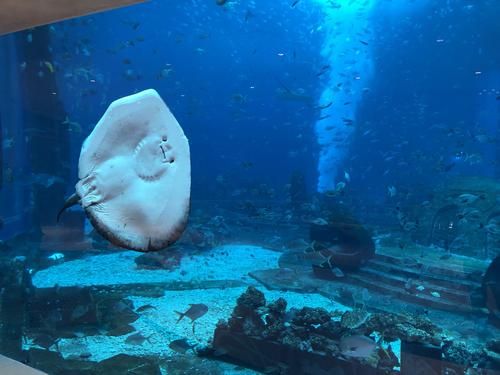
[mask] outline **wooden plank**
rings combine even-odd
[[[0,374],[5,375],[47,375],[46,373],[42,372],[31,367],[25,365],[19,362],[4,356],[0,354]]]
[[[0,35],[55,22],[67,19],[121,7],[143,2],[147,0],[65,0],[2,0],[0,3]]]

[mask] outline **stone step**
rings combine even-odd
[[[432,274],[428,272],[422,272],[422,266],[411,268],[406,267],[395,264],[391,264],[377,258],[369,261],[366,265],[372,269],[417,280],[424,279],[437,285],[467,292],[471,292],[480,287],[481,286],[480,282],[454,278],[437,274]]]
[[[465,280],[480,283],[482,273],[476,269],[468,267],[464,264],[454,264],[446,260],[443,260],[439,262],[430,260],[421,261],[414,259],[393,256],[385,254],[380,254],[378,253],[375,259],[392,265],[396,265],[404,267],[413,267],[411,263],[413,260],[415,266],[421,265],[426,268],[426,273],[436,276],[444,276],[463,281]]]
[[[366,288],[374,291],[393,296],[398,299],[408,302],[426,306],[432,308],[455,312],[470,313],[481,313],[481,310],[473,307],[469,304],[457,303],[453,302],[442,297],[435,297],[431,295],[418,292],[414,294],[409,293],[403,288],[385,283],[377,282],[371,278],[360,274],[354,273],[346,275],[342,280],[342,282]]]
[[[355,273],[358,275],[374,282],[388,285],[400,289],[402,293],[410,293],[431,296],[430,292],[437,292],[441,295],[439,298],[448,300],[453,303],[466,304],[470,305],[470,293],[456,289],[450,288],[431,282],[425,278],[419,280],[415,280],[409,287],[407,278],[392,274],[381,272],[368,267],[364,267]],[[416,288],[420,285],[426,288],[422,291],[418,291]]]

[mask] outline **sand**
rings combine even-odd
[[[237,280],[244,282],[245,286],[221,289],[165,290],[164,295],[160,298],[131,296],[135,309],[147,304],[154,307],[141,313],[141,317],[132,324],[135,329],[148,339],[138,346],[124,342],[130,334],[116,337],[100,335],[69,339],[61,339],[58,344],[61,354],[66,358],[90,354],[89,360],[100,361],[121,353],[140,356],[151,355],[166,358],[175,354],[168,346],[171,341],[184,337],[191,343],[203,346],[211,342],[216,325],[219,320],[229,318],[238,298],[246,289],[248,285],[256,285],[265,295],[268,302],[283,296],[287,301],[289,307],[322,307],[328,310],[347,310],[348,308],[318,294],[303,294],[299,293],[267,290],[247,274],[252,271],[264,269],[278,268],[278,260],[280,253],[260,247],[247,245],[225,245],[208,251],[202,254],[183,258],[180,267],[174,271],[158,270],[136,270],[134,260],[140,253],[127,251],[123,252],[93,256],[56,265],[38,272],[33,279],[34,286],[38,288],[61,286],[121,285],[132,283],[150,283],[176,281]],[[208,312],[196,321],[194,333],[190,320],[186,318],[177,323],[178,317],[175,311],[185,311],[193,303],[203,303],[209,307]],[[231,365],[226,365],[227,373],[231,373]]]

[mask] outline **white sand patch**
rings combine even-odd
[[[100,335],[69,339],[61,339],[58,344],[59,349],[64,358],[86,356],[93,361],[100,361],[122,353],[140,356],[150,355],[164,358],[177,354],[168,347],[173,340],[185,338],[191,343],[205,346],[212,341],[214,331],[219,320],[229,318],[236,304],[237,298],[245,291],[246,286],[222,289],[165,290],[164,296],[158,298],[133,296],[127,297],[134,302],[135,309],[145,305],[154,306],[141,313],[140,319],[132,323],[137,332],[121,336],[112,336]],[[250,271],[278,268],[278,259],[281,254],[261,247],[245,245],[228,245],[218,247],[198,255],[187,255],[182,259],[180,267],[174,271],[156,270],[137,270],[134,260],[140,253],[128,251],[117,253],[93,256],[60,264],[38,272],[33,279],[34,287],[73,286],[78,285],[83,286],[180,281],[187,282],[211,280],[243,280],[247,284],[260,285],[247,275]],[[328,310],[348,310],[348,308],[318,294],[304,294],[293,292],[269,291],[263,286],[258,286],[259,290],[263,291],[268,303],[282,296],[288,303],[287,308],[322,307]],[[208,312],[195,322],[195,333],[189,318],[185,318],[179,322],[175,311],[183,312],[196,302],[208,305]],[[140,345],[133,345],[125,342],[127,337],[138,332],[148,339]]]
[[[40,288],[54,287],[57,283],[60,287],[73,286],[116,285],[134,283],[146,283],[175,281],[194,282],[208,280],[242,280],[251,282],[248,273],[252,271],[262,269],[277,268],[280,253],[256,246],[246,245],[224,245],[196,255],[188,255],[182,258],[180,267],[172,271],[164,270],[142,270],[136,269],[135,258],[142,254],[138,252],[127,251],[117,253],[93,256],[63,263],[38,272],[33,276],[33,283],[35,287]]]
[[[132,324],[142,335],[150,338],[141,345],[131,345],[124,342],[130,334],[116,337],[106,336],[91,336],[83,338],[63,339],[59,342],[59,349],[64,357],[78,356],[83,353],[91,353],[90,360],[99,361],[123,353],[142,356],[149,355],[164,357],[176,354],[168,347],[171,341],[181,338],[186,338],[193,344],[197,343],[203,346],[211,342],[218,320],[229,318],[239,296],[244,292],[247,288],[233,288],[222,290],[218,289],[179,291],[166,291],[165,295],[160,298],[130,297],[136,307],[149,304],[155,307],[141,314],[140,318]],[[294,307],[299,308],[306,306],[313,307],[323,307],[329,310],[339,309],[346,310],[345,306],[337,304],[322,296],[315,294],[303,294],[292,292],[269,291],[259,288],[263,291],[268,302],[273,301],[280,297],[286,298],[289,308]],[[204,303],[209,307],[208,312],[196,321],[194,335],[190,321],[187,317],[177,323],[178,316],[174,311],[186,311],[191,303]]]

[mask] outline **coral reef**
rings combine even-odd
[[[347,311],[344,313],[342,315],[340,323],[343,328],[354,329],[358,328],[365,323],[369,315],[365,308],[361,309],[355,309],[351,311]]]
[[[411,342],[415,342],[425,344],[440,345],[442,340],[441,335],[441,329],[432,323],[429,319],[416,315],[405,314],[399,315],[388,313],[372,314],[367,320],[366,324],[367,328],[367,333],[379,332],[384,339],[389,342],[399,339]]]
[[[254,287],[250,287],[237,299],[237,305],[228,321],[220,321],[215,334],[213,348],[217,351],[231,352],[230,358],[239,359],[250,365],[268,364],[277,365],[283,357],[290,358],[290,362],[285,365],[291,368],[303,368],[298,372],[284,372],[288,374],[315,374],[304,369],[302,361],[324,361],[319,367],[352,365],[357,366],[361,374],[369,368],[373,369],[373,374],[397,374],[396,367],[401,367],[401,372],[405,373],[414,362],[412,356],[417,355],[424,359],[434,360],[433,354],[443,360],[443,368],[460,373],[470,369],[495,369],[499,367],[500,351],[500,340],[492,340],[483,347],[473,347],[450,337],[427,317],[414,314],[370,313],[363,307],[348,311],[328,311],[323,308],[304,307],[299,309],[293,308],[287,310],[287,301],[282,298],[268,303],[262,293]],[[402,341],[401,363],[393,348],[400,344],[391,342]],[[248,353],[248,347],[252,348],[251,356]],[[254,358],[259,358],[258,364],[254,362]]]
[[[228,322],[223,321],[219,322],[218,329],[225,329],[235,333],[272,341],[302,352],[317,353],[334,358],[341,358],[347,361],[355,361],[361,364],[392,372],[394,367],[399,365],[399,361],[393,352],[390,346],[385,348],[377,344],[377,349],[368,356],[355,358],[342,351],[340,343],[343,337],[361,334],[362,335],[369,331],[375,331],[375,323],[369,329],[366,324],[368,317],[366,310],[357,310],[341,316],[338,312],[330,312],[323,308],[304,307],[300,309],[291,309],[287,311],[287,303],[282,297],[267,304],[263,294],[254,287],[250,287],[237,299],[237,304]],[[344,324],[339,321],[339,317],[343,318]]]

